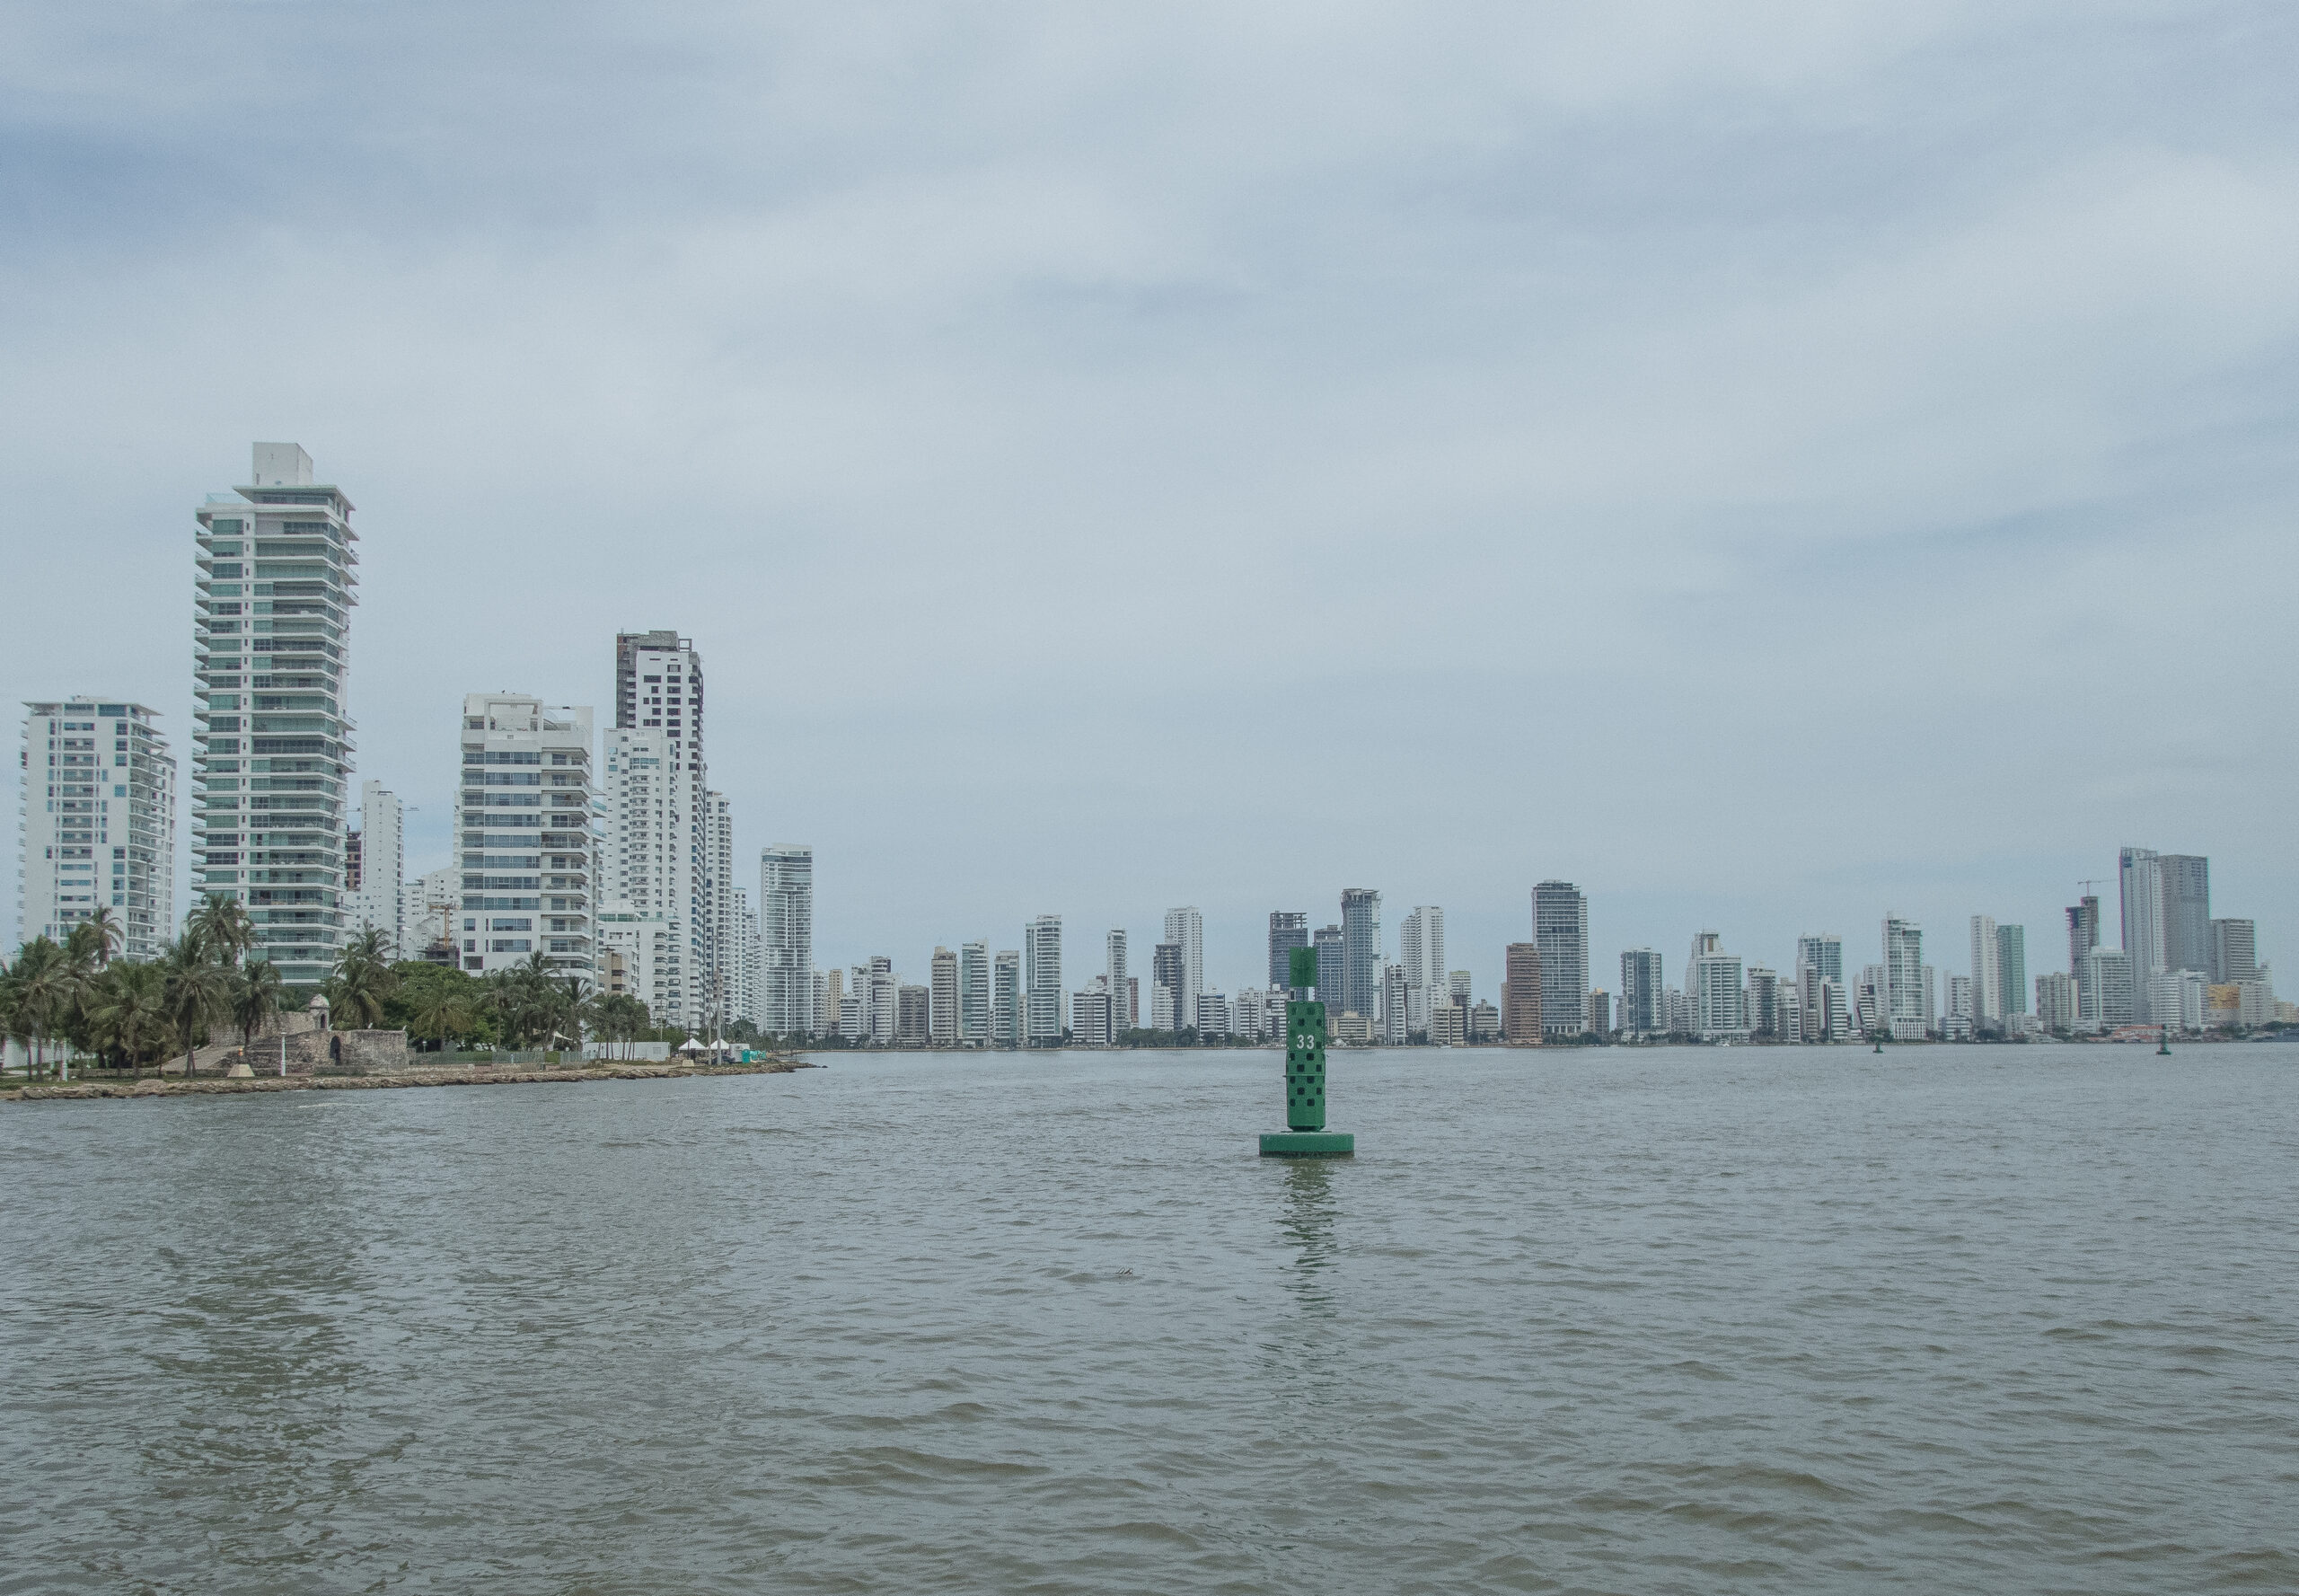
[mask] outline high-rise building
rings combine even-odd
[[[1200,992],[1195,999],[1194,1023],[1201,1042],[1226,1040],[1233,1032],[1233,1017],[1228,995],[1216,992]]]
[[[2004,991],[1997,936],[1998,926],[1990,915],[1976,914],[1969,921],[1971,1004],[1968,1016],[1976,1032],[2001,1030],[2004,1014]]]
[[[1512,943],[1506,947],[1501,1010],[1502,1039],[1511,1045],[1537,1045],[1542,1038],[1544,991],[1539,948],[1536,942]]]
[[[119,929],[119,954],[139,961],[153,958],[174,931],[175,762],[157,727],[157,712],[139,704],[86,696],[60,701],[29,701],[23,734],[19,932],[25,941],[43,935],[59,942],[100,907],[108,909]]]
[[[2024,926],[1998,925],[1995,930],[1997,972],[2003,1006],[2003,1018],[2028,1014],[2028,990],[2024,950]]]
[[[1537,884],[1533,890],[1534,937],[1540,951],[1543,991],[1543,1023],[1545,1034],[1562,1036],[1579,1033],[1585,1026],[1590,980],[1588,910],[1586,896],[1572,883],[1549,879]]]
[[[1342,892],[1343,966],[1342,974],[1343,1011],[1358,1013],[1370,1020],[1377,1017],[1380,994],[1379,977],[1382,947],[1379,892],[1372,889],[1347,888]]]
[[[1106,976],[1096,976],[1085,990],[1073,993],[1070,1001],[1072,1023],[1071,1045],[1080,1047],[1102,1048],[1114,1045],[1116,1032],[1115,1011]]]
[[[1059,914],[1040,914],[1028,922],[1025,930],[1026,1039],[1034,1045],[1058,1045],[1066,1028],[1063,1010],[1065,995],[1061,983],[1061,920]]]
[[[313,482],[311,457],[294,443],[255,443],[251,484],[236,489],[239,503],[217,494],[195,510],[199,550],[195,615],[192,889],[195,895],[233,897],[243,904],[256,940],[253,955],[269,960],[291,986],[313,986],[329,977],[346,933],[345,866],[347,792],[353,746],[346,708],[349,610],[357,602],[357,536],[349,521],[355,508],[336,486]]]
[[[1816,973],[1819,979],[1834,983],[1840,987],[1844,984],[1843,945],[1840,935],[1832,932],[1800,936],[1797,944],[1796,966],[1801,979],[1802,972],[1809,968]]]
[[[1114,1036],[1130,1027],[1126,1008],[1129,989],[1127,933],[1123,928],[1112,928],[1105,936],[1105,983],[1111,1003],[1110,1022]]]
[[[1446,974],[1443,909],[1433,905],[1419,905],[1407,914],[1401,925],[1399,963],[1404,969],[1406,984],[1406,1025],[1409,1033],[1426,1031],[1431,1003],[1444,1001]]]
[[[2083,956],[2099,944],[2100,936],[2100,904],[2096,895],[2088,895],[2080,898],[2078,904],[2066,907],[2066,913],[2069,943],[2069,974],[2074,974]]]
[[[1882,923],[1882,1024],[1896,1039],[1921,1039],[1930,1028],[1929,1018],[1932,1010],[1925,992],[1921,928],[1911,921],[1888,913]]]
[[[736,927],[734,933],[736,950],[730,967],[732,975],[728,1011],[730,1019],[743,1021],[763,1032],[762,947],[756,913],[752,910],[748,890],[737,888],[734,894]]]
[[[2036,1010],[2039,1023],[2048,1034],[2065,1035],[2074,1031],[2078,1019],[2077,983],[2074,976],[2065,973],[2052,972],[2040,974],[2035,979]]]
[[[1022,953],[1018,950],[999,950],[993,960],[991,1006],[991,1042],[997,1046],[1014,1047],[1022,1045],[1026,1030],[1026,996],[1022,977]]]
[[[2247,919],[2219,919],[2210,921],[2210,948],[2208,974],[2215,983],[2233,983],[2259,978],[2255,922]]]
[[[810,845],[778,844],[762,849],[760,879],[762,1029],[772,1035],[805,1036],[836,1015],[817,1016],[811,1011],[813,852]]]
[[[1400,963],[1389,962],[1383,965],[1381,974],[1382,997],[1379,1035],[1385,1045],[1403,1046],[1408,1039],[1408,990],[1405,968]]]
[[[1613,1032],[1611,995],[1603,989],[1593,989],[1590,995],[1588,1011],[1588,1030],[1599,1036],[1609,1036]]]
[[[1270,913],[1268,939],[1269,981],[1271,987],[1284,988],[1290,980],[1290,957],[1292,949],[1309,946],[1309,930],[1306,912],[1279,912]]]
[[[1703,1040],[1723,1041],[1745,1039],[1751,1030],[1741,957],[1723,952],[1716,932],[1702,932],[1694,944],[1698,950],[1687,962],[1686,996],[1689,1033]]]
[[[1339,1014],[1345,1006],[1343,1000],[1345,956],[1343,927],[1329,924],[1314,931],[1312,940],[1318,974],[1317,1000],[1326,1004],[1329,1017]]]
[[[1661,956],[1649,947],[1625,950],[1621,956],[1618,1027],[1623,1032],[1634,1037],[1661,1036],[1669,1032]]]
[[[1762,966],[1748,966],[1746,971],[1743,1013],[1752,1036],[1770,1039],[1784,1039],[1782,993],[1790,987],[1771,968]]]
[[[739,975],[735,967],[740,957],[736,924],[735,848],[731,806],[724,792],[709,791],[705,794],[704,856],[701,876],[702,910],[709,928],[708,956],[709,962],[706,988],[710,1020],[720,1027],[735,1016]]]
[[[513,968],[542,953],[561,975],[594,981],[597,910],[593,884],[593,720],[589,707],[554,708],[530,695],[501,692],[465,695],[460,732],[461,777],[454,811],[461,882],[461,967],[474,975]]]
[[[683,749],[672,742],[665,727],[618,728],[606,733],[602,763],[606,821],[600,873],[603,897],[620,911],[658,919],[678,948],[662,969],[665,1007],[655,1014],[656,1024],[703,1028],[708,971],[703,962],[707,934],[697,934],[691,917],[702,911],[701,873],[702,832],[695,816],[701,798],[691,790],[695,781]]]
[[[930,1038],[936,1045],[954,1045],[959,1038],[959,959],[947,947],[936,947],[930,962]]]
[[[991,995],[990,955],[986,941],[978,940],[964,943],[959,952],[959,1040],[974,1044],[987,1043],[991,1035]]]
[[[2170,971],[2206,972],[2211,959],[2208,860],[2201,856],[2165,854],[2159,860],[2163,899],[2164,967]],[[2166,1023],[2184,1023],[2177,1018]]]
[[[682,961],[688,987],[676,1022],[701,1027],[711,1010],[717,983],[716,946],[721,932],[716,888],[719,860],[705,747],[704,673],[693,643],[670,630],[617,634],[615,728],[608,761],[611,777],[619,761],[625,775],[641,760],[650,761],[649,807],[638,813],[610,790],[606,869],[610,895],[659,911],[683,931],[686,945]]]
[[[2164,885],[2161,857],[2153,850],[2127,846],[2119,851],[2118,872],[2121,903],[2121,932],[2123,950],[2131,957],[2133,980],[2143,995],[2149,977],[2163,970],[2166,938]]]
[[[1152,1028],[1158,1031],[1177,1033],[1187,1027],[1190,1017],[1184,1012],[1180,999],[1185,983],[1180,944],[1165,940],[1153,946]]]
[[[357,879],[351,896],[350,925],[355,932],[372,929],[381,932],[391,960],[414,957],[405,941],[403,807],[401,801],[372,778],[362,782]]]
[[[2127,950],[2095,947],[2087,952],[2076,974],[2078,1030],[2101,1031],[2140,1020],[2135,979],[2136,962]]]
[[[895,1041],[899,1045],[918,1046],[926,1045],[929,1038],[929,991],[925,985],[897,984],[895,994],[896,1007]]]
[[[634,909],[624,904],[609,904],[596,916],[599,955],[595,984],[605,995],[633,997],[647,1006],[650,1017],[657,1021],[681,1001],[684,991],[683,932],[656,911]],[[478,943],[475,937],[465,937],[454,943],[457,949]]]
[[[1196,1012],[1195,999],[1203,990],[1202,919],[1198,908],[1186,906],[1169,910],[1165,916],[1165,940],[1180,948],[1180,983],[1175,992],[1176,1029],[1191,1026]]]

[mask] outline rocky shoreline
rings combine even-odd
[[[182,1080],[85,1080],[30,1084],[0,1093],[0,1102],[119,1098],[145,1098],[307,1090],[355,1090],[430,1087],[563,1083],[610,1080],[676,1080],[693,1077],[780,1073],[817,1067],[791,1058],[736,1064],[617,1063],[543,1068],[472,1067],[447,1070],[409,1070],[364,1075],[298,1075]]]

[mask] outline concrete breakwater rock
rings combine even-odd
[[[309,1090],[362,1090],[428,1087],[671,1080],[696,1077],[789,1072],[815,1066],[797,1060],[779,1059],[757,1063],[709,1065],[627,1063],[535,1068],[467,1068],[431,1071],[411,1069],[385,1074],[196,1079],[189,1081],[152,1079],[38,1083],[0,1093],[0,1101],[150,1098]]]

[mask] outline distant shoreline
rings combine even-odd
[[[168,1080],[153,1078],[39,1082],[0,1092],[0,1102],[181,1098],[191,1096],[241,1095],[305,1090],[352,1090],[437,1087],[576,1083],[593,1081],[681,1080],[693,1077],[783,1073],[819,1066],[795,1059],[779,1058],[763,1063],[737,1064],[615,1063],[587,1067],[414,1069],[367,1075],[313,1075],[219,1077]]]

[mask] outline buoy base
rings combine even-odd
[[[1264,1133],[1258,1138],[1261,1156],[1304,1158],[1343,1157],[1354,1156],[1354,1133],[1328,1132],[1288,1132]]]

